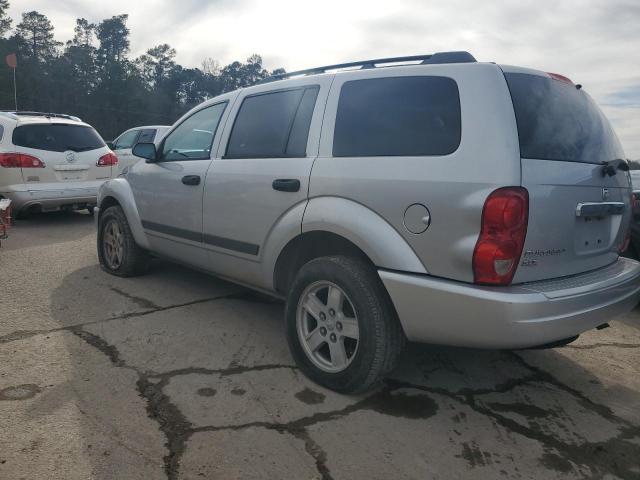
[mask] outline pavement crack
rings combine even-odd
[[[39,335],[45,335],[62,331],[72,331],[75,329],[120,320],[143,317],[152,314],[165,311],[219,300],[230,299],[235,297],[235,293],[230,293],[191,301],[157,308],[140,312],[130,312],[103,319],[76,324],[67,326],[48,329],[18,330],[2,336],[0,336],[0,345],[12,342],[27,339]]]
[[[282,369],[297,370],[296,365],[278,364],[257,364],[259,365],[248,366],[234,365],[226,368],[214,369],[203,367],[188,367],[162,372],[149,372],[148,376],[152,378],[167,379],[167,380],[173,377],[192,374],[209,375],[216,375],[225,376],[238,375],[249,372]]]
[[[550,373],[543,369],[530,364],[523,358],[515,352],[510,352],[512,357],[522,366],[535,373],[538,377],[538,381],[552,385],[559,389],[564,391],[575,398],[583,407],[610,421],[620,424],[627,424],[629,423],[616,416],[608,406],[597,403],[590,399],[584,394],[576,389],[571,387],[558,379]]]
[[[188,440],[193,430],[192,425],[176,405],[172,403],[169,397],[163,390],[169,380],[165,378],[158,383],[150,382],[148,376],[140,375],[136,384],[141,397],[146,400],[148,417],[156,421],[167,440],[166,445],[168,452],[164,457],[164,469],[168,480],[174,480],[178,478],[181,459],[186,449]]]
[[[130,294],[130,293],[113,286],[108,286],[109,289],[114,292],[130,300],[137,305],[142,308],[149,309],[155,309],[155,310],[163,308],[152,301],[148,299]]]
[[[109,358],[112,364],[117,367],[122,367],[126,366],[124,362],[120,357],[119,353],[116,347],[110,344],[100,337],[85,330],[81,327],[75,326],[69,328],[69,331],[82,339],[87,343],[97,349]]]

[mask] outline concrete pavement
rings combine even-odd
[[[308,381],[293,365],[282,331],[282,304],[234,285],[166,262],[156,262],[148,276],[125,280],[104,274],[97,265],[92,218],[81,213],[41,215],[18,223],[0,251],[1,296],[0,301],[0,479],[162,479],[237,478],[336,479],[620,478],[640,478],[640,309],[605,330],[589,332],[569,347],[546,351],[500,352],[411,345],[398,368],[379,391],[360,396],[337,395]]]

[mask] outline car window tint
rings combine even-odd
[[[226,158],[274,158],[288,156],[304,156],[306,152],[306,142],[312,113],[317,95],[318,86],[273,92],[251,96],[244,99],[237,116],[231,133],[226,153]]]
[[[183,160],[209,159],[213,142],[217,128],[223,113],[228,102],[224,102],[204,108],[194,113],[174,129],[166,138],[163,145],[162,155],[162,159],[166,161]]]
[[[135,142],[139,132],[139,130],[132,130],[123,134],[115,141],[114,146],[116,150],[121,149],[127,149],[132,148]]]
[[[398,77],[357,80],[345,82],[341,90],[336,118],[333,148],[333,156],[429,156],[450,154],[459,147],[461,135],[461,118],[458,86],[452,78],[433,76]]]
[[[319,89],[319,87],[306,88],[297,111],[288,141],[286,149],[286,156],[302,157],[305,156],[310,125]]]
[[[576,88],[573,84],[538,75],[519,73],[506,73],[505,77],[510,91],[516,116],[521,156],[525,158],[564,161],[582,162],[598,164],[624,157],[621,145],[609,122],[592,99],[584,90]]]
[[[140,134],[136,143],[153,143],[155,139],[156,129],[141,129]]]
[[[12,138],[14,145],[23,147],[56,152],[63,152],[69,150],[77,152],[94,150],[104,147],[105,143],[97,132],[92,128],[88,126],[67,124],[35,124],[19,126],[14,129]]]
[[[4,132],[4,128],[1,124],[0,126],[0,142],[3,138]]]

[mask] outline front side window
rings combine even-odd
[[[139,132],[139,130],[133,130],[124,133],[115,141],[114,145],[114,149],[118,150],[123,149],[128,149],[132,148],[135,142]]]
[[[101,148],[106,145],[98,133],[92,128],[88,126],[67,124],[34,124],[19,126],[14,129],[12,140],[14,145],[29,148],[54,152],[62,152],[70,150],[77,152],[89,151]]]
[[[229,140],[225,158],[267,158],[300,157],[306,156],[306,147],[311,120],[319,88],[315,86],[272,92],[250,96],[244,99],[236,118]]]
[[[210,158],[213,141],[219,123],[228,102],[223,102],[202,109],[193,114],[185,120],[170,133],[166,138],[163,144],[161,159],[165,161],[194,160],[207,159]]]
[[[345,82],[340,93],[334,134],[333,155],[337,157],[382,156],[434,156],[452,154],[459,147],[461,136],[461,118],[459,93],[456,82],[452,78],[433,76],[415,76],[366,79]]]

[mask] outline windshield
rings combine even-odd
[[[624,154],[620,144],[608,121],[588,94],[572,84],[537,75],[518,73],[504,73],[511,95],[515,112],[522,158],[597,163],[623,158]]]
[[[104,147],[105,143],[96,131],[92,127],[81,125],[59,124],[38,124],[34,125],[25,125],[17,127],[13,133],[13,141],[14,145],[23,147],[55,152],[62,152],[70,150],[77,152],[93,150]]]

